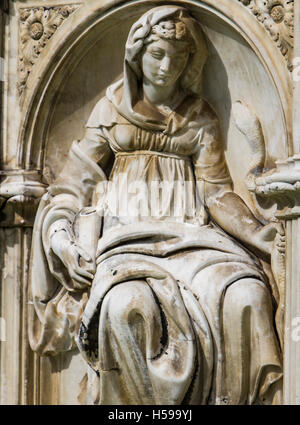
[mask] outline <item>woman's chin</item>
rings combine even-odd
[[[162,79],[158,78],[160,79],[156,79],[155,78],[154,85],[161,87],[163,87],[167,85],[167,83],[165,79]]]

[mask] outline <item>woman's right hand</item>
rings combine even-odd
[[[74,289],[82,290],[91,285],[95,271],[95,262],[87,252],[80,246],[69,239],[68,234],[62,230],[55,233],[51,238],[51,247],[53,251],[60,259],[67,269],[70,276],[74,283]],[[85,267],[82,266],[82,259],[85,263]]]

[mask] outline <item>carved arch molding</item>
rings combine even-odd
[[[56,155],[63,155],[68,146],[57,150],[54,146],[54,140],[65,134],[67,126],[63,124],[68,115],[59,116],[63,106],[62,94],[68,86],[72,91],[78,81],[72,77],[73,70],[83,71],[82,57],[86,57],[89,64],[94,53],[107,34],[111,37],[122,17],[125,23],[119,30],[125,33],[130,23],[147,9],[162,4],[183,4],[202,21],[212,42],[222,43],[212,28],[216,22],[217,33],[225,35],[228,40],[228,45],[241,46],[237,54],[243,52],[245,60],[254,61],[250,71],[260,73],[262,79],[252,85],[257,97],[264,80],[272,98],[271,105],[268,98],[262,99],[259,113],[263,118],[276,113],[276,128],[277,138],[273,145],[280,146],[277,153],[272,146],[272,126],[270,120],[266,125],[265,131],[268,137],[266,169],[278,169],[278,173],[297,162],[297,157],[291,158],[296,152],[293,139],[292,68],[293,46],[294,0],[204,0],[155,1],[143,0],[134,1],[112,0],[89,0],[83,3],[79,2],[52,5],[42,1],[40,5],[27,6],[26,1],[20,2],[18,9],[19,41],[18,75],[17,96],[21,113],[18,129],[17,155],[15,169],[3,173],[3,180],[0,187],[3,221],[1,227],[10,226],[29,227],[33,224],[36,206],[47,185],[59,170],[55,163]],[[298,175],[287,184],[281,176],[272,180],[263,177],[251,190],[260,196],[265,196],[260,204],[237,177],[240,171],[236,166],[236,184],[242,196],[253,205],[253,211],[264,220],[274,216],[287,219],[287,214],[296,214],[297,202],[295,193]],[[81,105],[77,106],[81,112],[78,127],[83,124],[97,98],[111,77],[108,69],[102,69],[104,83],[96,79],[96,93],[90,92],[86,100],[87,110]],[[240,134],[234,134],[231,121],[226,114],[226,106],[219,112],[223,117],[224,127],[228,138],[236,142]],[[238,95],[229,89],[225,102],[240,100]],[[268,210],[267,216],[263,216],[264,201],[279,207]],[[230,69],[230,59],[225,57],[224,76]],[[78,135],[74,132],[68,133],[69,143]],[[208,96],[212,96],[211,87],[207,87]],[[212,62],[211,69],[215,69],[217,62]],[[233,149],[228,141],[227,150]],[[117,70],[113,78],[118,76]],[[243,101],[247,96],[245,91]],[[77,118],[76,112],[71,112]]]

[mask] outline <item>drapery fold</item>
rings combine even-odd
[[[91,204],[97,183],[105,181],[106,176],[99,166],[88,157],[79,147],[78,142],[74,142],[71,148],[64,168],[55,182],[41,200],[35,221],[32,244],[29,295],[29,338],[32,349],[40,354],[55,355],[60,352],[67,351],[76,347],[75,336],[78,331],[81,316],[88,298],[88,291],[76,292],[71,278],[62,263],[51,249],[51,233],[62,229],[68,233],[70,240],[74,240],[75,236],[72,224],[77,213],[85,206]]]
[[[108,395],[114,390],[111,386],[113,382],[121,394],[127,394],[127,404],[138,404],[138,400],[143,404],[176,404],[187,403],[206,404],[210,398],[210,404],[230,404],[247,394],[245,402],[258,403],[260,386],[268,388],[282,377],[280,354],[275,335],[264,342],[264,327],[259,321],[255,330],[243,326],[243,341],[237,340],[233,347],[225,352],[227,346],[226,333],[231,325],[223,313],[224,304],[228,288],[251,278],[254,294],[259,281],[259,289],[269,295],[264,276],[255,258],[239,247],[225,235],[210,225],[199,227],[183,224],[170,225],[159,233],[157,224],[141,224],[121,226],[106,234],[99,242],[98,250],[97,271],[90,297],[85,309],[77,342],[86,361],[100,376],[99,398],[101,403],[110,403]],[[228,383],[225,378],[226,368],[237,360],[234,353],[243,352],[234,369],[236,381],[243,381],[243,375],[248,374],[248,383],[242,382],[241,387],[232,394],[232,400],[228,395]],[[146,348],[144,356],[138,336],[132,337],[131,316],[139,315],[143,318],[139,333],[144,334]],[[124,311],[124,322],[116,324],[112,318],[111,303],[114,310]],[[250,351],[254,345],[259,352],[250,360],[242,345],[247,342]],[[130,382],[133,378],[141,388],[148,388],[148,392],[132,390]],[[231,304],[230,308],[236,310],[238,319],[244,315],[243,309]],[[128,357],[135,355],[141,360],[134,366]],[[134,302],[134,294],[138,294],[140,290],[144,298]],[[272,305],[266,305],[266,317],[272,313]],[[258,313],[249,304],[248,308],[255,318]],[[153,318],[152,310],[156,311],[154,327]],[[131,379],[128,375],[127,367],[131,370]],[[119,351],[123,345],[124,349],[122,356]],[[131,350],[126,351],[130,340]],[[269,373],[263,374],[265,368],[269,369]],[[111,380],[107,377],[111,374],[115,377]],[[149,314],[144,306],[148,306]]]
[[[32,348],[42,354],[54,355],[78,346],[87,365],[90,402],[97,404],[272,404],[274,390],[282,378],[281,354],[273,325],[274,311],[269,284],[260,261],[245,248],[210,221],[205,196],[205,185],[214,185],[223,193],[232,191],[230,174],[227,168],[216,114],[200,95],[201,72],[207,53],[201,29],[182,7],[164,6],[148,11],[132,28],[127,42],[124,69],[124,78],[107,89],[106,96],[97,103],[88,121],[85,138],[80,142],[74,142],[62,171],[41,201],[34,228],[30,278],[30,341]],[[195,43],[188,65],[180,81],[180,102],[170,114],[161,115],[139,97],[141,72],[137,59],[145,38],[160,19],[183,18]],[[98,186],[114,183],[122,172],[127,175],[128,183],[139,181],[149,186],[154,180],[160,183],[191,182],[192,187],[189,193],[195,202],[191,221],[185,213],[178,219],[160,214],[157,219],[137,215],[126,220],[117,213],[112,216],[107,205],[107,191],[98,191]],[[76,220],[82,209],[91,205],[103,216],[103,226],[94,230],[99,241],[96,256],[97,270],[90,289],[77,291],[62,262],[51,250],[51,239],[55,232],[66,231],[71,241],[76,241]],[[103,170],[109,159],[115,159],[109,178]],[[172,187],[165,207],[172,204],[174,192]],[[126,193],[122,186],[120,203]]]

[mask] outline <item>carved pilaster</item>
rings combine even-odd
[[[300,404],[300,341],[299,334],[300,312],[300,264],[299,260],[300,244],[300,155],[298,154],[284,161],[277,161],[277,169],[256,179],[256,187],[254,191],[258,196],[271,197],[277,204],[277,218],[285,222],[286,236],[286,275],[285,298],[285,324],[284,347],[284,404]]]
[[[0,186],[0,241],[5,250],[1,250],[0,257],[1,280],[3,284],[1,288],[0,316],[4,319],[7,338],[0,344],[0,368],[2,372],[0,383],[0,404],[36,404],[39,381],[39,359],[29,347],[27,331],[27,308],[28,304],[27,285],[33,223],[40,198],[45,191],[46,186],[41,182],[40,172],[33,170],[0,171],[3,180]]]
[[[27,289],[27,284],[32,233],[32,229],[28,227],[24,228],[6,228],[0,227],[0,242],[2,249],[0,253],[0,276],[1,282],[0,315],[5,325],[5,332],[6,338],[0,342],[0,368],[1,372],[0,387],[0,404],[36,404],[39,379],[38,373],[39,365],[39,358],[30,348],[28,340],[27,309],[28,302]]]

